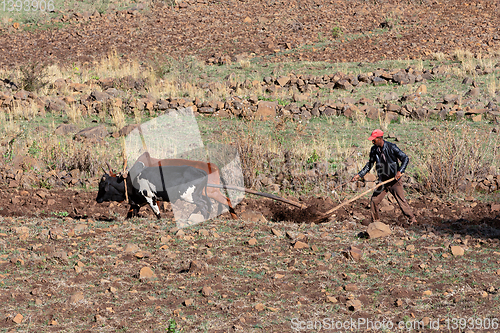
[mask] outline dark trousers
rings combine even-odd
[[[373,193],[371,200],[371,209],[372,221],[379,220],[378,210],[379,212],[379,204],[389,191],[395,198],[402,212],[407,218],[412,219],[415,217],[411,208],[407,202],[404,195],[404,190],[400,179],[399,181],[394,181],[380,187]]]

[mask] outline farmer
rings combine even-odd
[[[408,219],[410,224],[416,223],[416,219],[412,211],[405,198],[401,178],[409,162],[408,156],[403,152],[393,143],[384,141],[383,136],[384,132],[378,129],[373,131],[371,135],[368,139],[374,143],[371,149],[368,162],[362,170],[358,174],[353,177],[351,181],[356,181],[365,176],[371,169],[376,161],[376,168],[379,179],[382,182],[390,179],[394,177],[394,180],[376,189],[371,198],[371,209],[372,221],[379,221],[378,208],[380,203],[389,191],[396,199],[402,212]]]

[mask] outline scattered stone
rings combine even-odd
[[[415,246],[413,244],[409,244],[411,245],[406,246],[406,250],[410,252],[416,251],[415,250]]]
[[[344,286],[344,290],[347,291],[357,291],[358,289],[357,285],[350,283],[352,284],[348,284]]]
[[[309,248],[309,245],[306,243],[300,241],[296,241],[293,247],[294,249],[298,249]]]
[[[201,292],[203,296],[207,297],[212,295],[213,293],[213,291],[211,287],[209,286],[205,286],[203,287]]]
[[[271,229],[271,230],[274,235],[278,237],[281,237],[282,235],[282,233],[278,230],[274,228]]]
[[[155,275],[153,271],[148,267],[143,267],[140,271],[140,272],[139,276],[140,280],[145,280],[150,279],[154,277],[155,277]]]
[[[198,233],[200,236],[207,237],[209,236],[209,231],[204,229],[200,229],[199,231],[198,229]]]
[[[427,290],[423,292],[422,295],[425,296],[431,296],[432,295],[432,291],[431,290]]]
[[[266,308],[265,307],[262,303],[259,303],[255,305],[254,308],[258,311],[262,311]]]
[[[357,300],[348,300],[346,304],[347,308],[351,311],[359,311],[361,309],[362,305],[361,301]]]
[[[207,271],[208,269],[208,264],[202,261],[196,260],[195,260],[190,263],[189,270],[190,273],[196,272],[200,272]]]
[[[331,296],[327,296],[326,298],[326,302],[329,303],[337,303],[338,301],[335,297]]]
[[[139,259],[147,258],[151,257],[151,253],[146,251],[139,251],[135,253],[134,256]]]
[[[99,125],[99,126],[87,128],[84,129],[75,134],[75,138],[78,139],[84,138],[89,139],[99,139],[97,140],[104,139],[107,135],[108,137],[109,133],[104,125]]]
[[[197,224],[204,222],[205,220],[204,216],[201,214],[193,214],[189,216],[188,220],[190,223],[190,225]]]
[[[83,300],[84,298],[84,296],[82,292],[78,292],[69,297],[69,302],[70,304],[74,304]]]
[[[464,249],[462,247],[458,246],[450,246],[451,253],[455,256],[463,256],[464,254]]]
[[[480,95],[480,89],[478,88],[473,88],[467,92],[466,95],[469,96],[476,97]]]
[[[54,134],[59,135],[63,135],[72,134],[76,132],[77,131],[77,127],[75,125],[71,124],[62,124],[55,128]]]
[[[63,236],[64,232],[63,232],[62,228],[58,227],[54,227],[56,228],[52,228],[49,233],[51,239],[54,240],[59,240],[63,238]]]
[[[74,268],[75,272],[78,274],[82,273],[83,272],[83,268],[78,265],[75,265]]]
[[[247,241],[248,245],[253,246],[257,244],[257,240],[254,238],[251,239]]]
[[[22,317],[24,316],[18,313],[13,319],[13,322],[17,324],[21,324],[23,320],[24,317]]]
[[[394,304],[396,307],[401,307],[403,305],[403,301],[400,299],[396,299],[396,302],[395,300]]]
[[[165,236],[160,237],[160,243],[164,244],[165,243],[166,243],[172,239],[173,238],[169,235]]]
[[[363,252],[362,250],[354,246],[350,246],[348,250],[343,252],[344,256],[348,259],[359,260],[362,258]]]
[[[268,221],[266,219],[261,212],[253,211],[244,211],[244,212],[240,214],[240,218],[243,220],[256,223],[260,222],[265,223]]]
[[[127,244],[124,250],[125,253],[132,253],[132,254],[136,252],[140,251],[140,247],[136,244],[133,244],[129,243],[130,244]]]
[[[376,238],[389,236],[392,233],[388,225],[385,224],[381,222],[374,222],[370,224],[369,224],[367,229],[367,233],[368,233],[370,239],[374,239]]]
[[[424,85],[420,85],[422,86],[419,86],[415,92],[415,93],[419,95],[424,94],[428,93],[427,92],[427,87]]]
[[[276,113],[277,103],[275,102],[264,101],[260,101],[257,106],[257,110],[255,114],[255,118],[259,120],[268,120],[276,117]]]
[[[188,299],[184,300],[183,304],[186,306],[190,306],[194,304],[194,300],[192,299]]]

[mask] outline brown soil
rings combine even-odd
[[[37,217],[42,218],[58,216],[74,220],[90,218],[105,221],[121,220],[125,217],[129,207],[125,202],[97,204],[95,200],[96,192],[92,192],[67,189],[63,190],[50,190],[41,189],[29,190],[7,189],[0,189],[0,216],[21,217]],[[491,211],[491,204],[478,202],[445,202],[437,198],[429,199],[420,197],[410,202],[420,223],[416,228],[450,231],[457,233],[496,238],[500,236],[494,229],[500,230],[500,211]],[[301,197],[301,203],[309,207],[303,210],[277,201],[253,196],[244,200],[236,209],[237,214],[247,210],[261,212],[267,220],[277,222],[289,222],[298,224],[309,223],[318,217],[318,212],[325,212],[337,206],[330,197]],[[329,220],[338,220],[353,219],[357,221],[369,220],[369,194],[347,206],[336,211]],[[396,204],[395,210],[380,214],[386,224],[408,227],[407,220],[403,217]],[[149,207],[145,206],[140,210],[141,216],[152,219],[154,215]],[[163,218],[172,219],[173,215],[168,205],[164,205]],[[220,216],[225,219],[229,219],[231,215],[227,213]],[[214,203],[212,209],[218,209]],[[477,226],[485,227],[478,229]]]
[[[169,7],[160,2],[151,10],[110,12],[84,22],[69,19],[69,24],[56,30],[26,32],[10,28],[0,36],[0,65],[22,64],[31,61],[52,62],[69,65],[74,62],[93,61],[107,55],[113,49],[125,58],[144,60],[166,56],[180,59],[192,55],[204,61],[216,54],[233,56],[245,53],[263,57],[270,62],[293,60],[323,60],[337,62],[369,62],[387,59],[402,59],[429,58],[433,52],[450,53],[457,48],[484,54],[498,49],[500,42],[500,4],[497,0],[465,1],[343,1],[319,1],[313,0],[276,2],[252,2],[229,0],[214,2],[194,1],[183,6]],[[341,37],[334,37],[333,33],[338,27],[342,32]]]
[[[159,332],[167,329],[169,320],[175,320],[178,327],[190,332],[292,331],[291,317],[301,321],[317,319],[346,320],[362,318],[397,323],[411,317],[419,321],[426,317],[443,322],[448,318],[479,316],[492,319],[500,317],[494,305],[498,303],[500,214],[487,203],[464,201],[455,203],[419,198],[410,201],[418,216],[419,224],[409,227],[397,209],[383,214],[383,221],[391,226],[394,235],[380,239],[367,239],[364,234],[366,227],[360,223],[368,216],[368,199],[364,198],[341,210],[329,221],[316,225],[307,222],[314,210],[325,211],[336,205],[328,198],[302,198],[302,202],[312,208],[303,211],[264,198],[247,198],[235,208],[238,214],[248,211],[261,212],[268,221],[231,220],[227,215],[178,232],[169,212],[164,213],[167,219],[156,220],[149,208],[143,208],[143,218],[124,221],[127,205],[110,203],[95,204],[95,192],[68,190],[20,190],[3,188],[0,193],[0,272],[0,301],[4,306],[0,313],[0,329],[8,330],[18,328],[39,332],[60,331],[90,332],[94,330]],[[354,261],[347,254],[351,245],[361,249],[363,258]],[[464,257],[453,257],[448,245],[458,245],[466,250]],[[156,274],[150,279],[140,276],[146,266]],[[300,250],[292,249],[298,239],[310,247]],[[15,323],[17,313],[24,317],[20,324]],[[250,239],[256,239],[256,245],[249,245]]]

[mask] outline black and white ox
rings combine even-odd
[[[211,202],[202,192],[206,192],[208,176],[205,171],[189,166],[169,166],[147,167],[141,162],[136,162],[129,172],[130,177],[125,178],[121,175],[105,174],[102,178],[99,184],[99,191],[96,200],[99,204],[105,201],[122,201],[126,200],[125,189],[125,181],[127,185],[126,188],[131,208],[127,217],[133,216],[137,214],[141,206],[149,204],[158,219],[160,218],[160,212],[157,201],[175,202],[179,199],[197,205],[192,214],[199,212],[203,215],[205,219],[208,219],[211,209]]]

